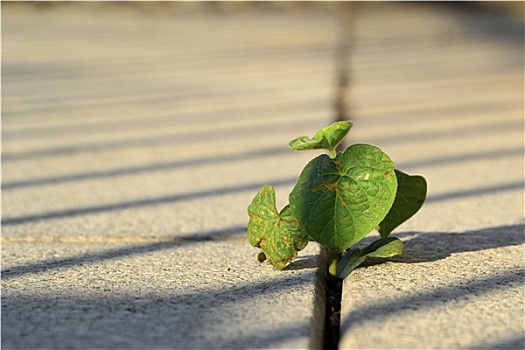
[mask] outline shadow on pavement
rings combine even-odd
[[[2,218],[2,226],[16,225],[31,222],[87,215],[90,215],[98,213],[115,211],[127,209],[159,205],[184,201],[188,201],[196,199],[230,194],[248,191],[254,191],[259,189],[268,182],[258,183],[242,184],[229,187],[225,187],[193,192],[163,196],[123,202],[112,203],[88,207],[80,207],[43,213],[11,217]],[[292,185],[296,182],[296,178],[283,178],[285,179],[271,180],[273,187]]]
[[[487,344],[480,344],[467,348],[470,349],[486,349],[495,350],[512,349],[516,350],[517,349],[521,349],[525,348],[525,334],[522,333],[514,336],[503,339],[498,342]]]
[[[525,244],[524,225],[510,225],[508,226],[494,227],[460,233],[446,232],[438,232],[416,233],[415,237],[404,241],[405,247],[405,251],[403,255],[399,257],[390,260],[397,263],[407,263],[430,262],[440,260],[448,257],[453,254],[505,247],[510,246]],[[394,236],[401,238],[415,234],[413,233],[403,233]]]
[[[460,232],[404,232],[391,235],[403,239],[404,247],[404,251],[403,255],[396,257],[388,258],[388,261],[394,263],[404,263],[408,264],[415,263],[431,262],[444,259],[454,254],[466,252],[478,251],[525,244],[525,225],[510,225],[506,226],[492,227],[479,230]],[[360,267],[372,266],[384,263],[387,260],[378,258],[368,258]],[[361,241],[360,245],[369,244],[378,237],[367,237]]]
[[[372,306],[357,308],[348,314],[341,328],[341,333],[351,332],[353,327],[364,322],[371,322],[375,319],[380,319],[388,317],[393,317],[399,313],[407,312],[407,310],[416,310],[429,309],[433,307],[444,303],[451,302],[474,295],[478,297],[483,294],[523,285],[525,281],[525,269],[513,269],[502,273],[498,273],[487,277],[463,281],[459,284],[452,284],[448,286],[436,288],[427,292],[420,293],[384,303],[379,303]]]
[[[299,277],[295,274],[270,280],[242,285],[224,286],[216,290],[186,292],[175,284],[173,295],[160,295],[119,297],[111,296],[104,298],[93,296],[68,297],[10,296],[2,298],[2,322],[2,335],[2,346],[8,348],[48,348],[58,345],[62,348],[79,348],[188,349],[217,348],[226,349],[245,348],[248,343],[265,348],[301,337],[309,331],[312,320],[308,319],[291,324],[286,317],[277,319],[275,323],[264,322],[266,312],[273,312],[271,305],[266,306],[269,294],[281,298],[285,295],[310,284],[313,271]],[[261,312],[246,316],[246,303],[260,305]],[[29,330],[28,325],[35,328]]]
[[[388,317],[393,317],[397,314],[413,310],[429,309],[435,306],[473,296],[478,297],[483,294],[514,287],[521,286],[525,283],[525,268],[514,268],[495,274],[464,281],[458,283],[390,301],[356,309],[349,313],[341,327],[341,333],[352,332],[352,328],[360,324]],[[402,256],[389,259],[392,263],[415,263],[432,262],[444,259],[454,254],[521,245],[525,243],[525,225],[520,224],[488,228],[458,233],[452,232],[429,232],[425,233],[407,232],[395,235],[405,240],[405,251]],[[469,347],[479,349],[504,349],[515,348],[516,344],[523,344],[523,333],[515,338],[503,340],[497,344]],[[364,266],[369,266],[382,263],[385,259],[370,259]]]
[[[1,271],[1,278],[5,280],[15,278],[26,275],[44,273],[53,270],[86,264],[122,258],[123,257],[151,252],[167,250],[173,248],[197,243],[201,242],[240,236],[246,233],[246,226],[233,226],[228,228],[218,230],[203,232],[198,232],[184,235],[180,235],[164,238],[164,241],[158,242],[128,245],[124,247],[106,250],[92,253],[88,253],[59,260],[55,259],[47,260],[28,265],[14,266]]]
[[[72,174],[59,176],[38,178],[20,181],[7,182],[2,184],[2,191],[19,188],[34,187],[45,185],[73,182],[112,177],[123,176],[162,171],[167,171],[177,169],[189,168],[214,164],[221,164],[268,157],[275,157],[292,152],[285,146],[281,147],[272,147],[246,152],[241,154],[223,155],[218,155],[181,160],[134,166],[111,169],[106,170]]]

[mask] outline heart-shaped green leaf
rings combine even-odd
[[[265,185],[259,191],[248,208],[248,212],[250,219],[248,226],[248,238],[251,245],[255,247],[261,248],[263,255],[259,254],[258,261],[264,261],[264,257],[268,259],[276,269],[281,270],[291,261],[297,257],[297,252],[305,248],[309,241],[309,237],[303,229],[299,225],[297,221],[293,216],[289,206],[285,206],[279,214],[276,209],[275,192],[273,186]]]
[[[341,252],[362,239],[384,219],[391,207],[396,194],[397,182],[394,172],[394,164],[387,155],[378,148],[370,145],[356,144],[349,147],[333,159],[325,155],[320,155],[309,162],[302,172],[289,198],[292,212],[300,224],[312,238],[335,253]]]
[[[339,121],[341,122],[336,122],[331,125],[320,130],[312,138],[305,136],[299,137],[289,142],[289,147],[293,150],[327,149],[331,152],[333,152],[337,146],[347,134],[351,128],[353,124],[347,121]]]
[[[426,180],[420,176],[410,176],[396,169],[395,172],[398,183],[397,193],[392,207],[387,215],[379,225],[377,228],[383,238],[388,237],[391,232],[398,226],[414,215],[422,206],[426,198],[427,188]]]
[[[400,239],[393,237],[386,238],[381,238],[373,242],[361,250],[357,248],[351,249],[341,258],[337,266],[337,277],[341,279],[346,278],[349,274],[369,257],[378,258],[387,258],[403,254],[404,248],[403,242]]]

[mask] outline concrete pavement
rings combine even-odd
[[[319,270],[318,247],[312,244],[289,270],[279,272],[256,261],[257,250],[249,246],[246,235],[247,207],[260,187],[268,182],[276,187],[280,206],[284,205],[295,178],[309,155],[294,153],[287,148],[288,140],[325,124],[330,115],[332,43],[326,41],[335,26],[330,13],[217,13],[190,9],[160,14],[128,4],[94,3],[64,3],[56,5],[3,4],[3,184],[2,339],[3,349],[54,348],[68,349],[235,348],[317,348],[322,341],[324,310],[323,269]]]
[[[222,348],[320,348],[324,321],[323,263],[317,246],[311,243],[290,268],[279,272],[255,260],[257,251],[246,240],[247,206],[262,184],[275,185],[278,204],[282,208],[300,170],[314,154],[288,151],[287,142],[299,135],[309,135],[332,121],[335,74],[334,55],[338,31],[336,6],[313,5],[258,11],[240,6],[232,11],[213,11],[208,8],[100,3],[64,3],[57,5],[2,3],[2,343],[3,349]],[[356,40],[352,54],[351,108],[355,125],[348,141],[372,143],[384,149],[404,172],[423,174],[429,183],[429,200],[418,215],[394,232],[406,242],[406,254],[389,262],[358,269],[344,282],[340,348],[523,348],[523,323],[523,19],[495,16],[482,12],[464,12],[433,4],[394,4],[362,4],[355,13]]]
[[[525,275],[523,209],[523,122],[524,118],[523,61],[523,8],[513,17],[503,17],[471,9],[455,12],[446,7],[434,6],[407,9],[399,5],[386,12],[364,11],[355,24],[359,40],[353,68],[356,87],[353,99],[357,110],[377,107],[376,113],[357,114],[367,127],[357,124],[358,140],[377,143],[391,155],[399,168],[411,173],[424,175],[428,182],[428,199],[421,212],[392,233],[405,241],[405,254],[384,264],[375,264],[358,269],[344,281],[342,305],[341,349],[521,349],[525,348],[524,321],[524,279]],[[375,28],[375,23],[382,23],[381,29]]]

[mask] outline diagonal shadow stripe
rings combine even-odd
[[[91,215],[103,212],[108,212],[150,206],[193,200],[201,198],[226,195],[240,192],[257,190],[267,183],[271,183],[275,187],[291,185],[295,184],[296,178],[288,178],[286,179],[274,180],[267,182],[255,183],[190,193],[165,196],[125,202],[113,203],[97,206],[75,208],[45,213],[3,218],[2,225],[6,226],[17,225],[32,222],[78,216],[87,215]],[[427,199],[427,203],[433,203],[467,197],[509,191],[523,188],[524,182],[517,182],[508,184],[453,192],[432,196]]]
[[[261,281],[219,286],[211,290],[203,291],[192,291],[179,295],[167,295],[141,298],[127,297],[112,297],[104,298],[89,296],[63,298],[59,297],[31,295],[29,300],[23,296],[5,296],[2,301],[2,321],[9,320],[19,321],[20,312],[45,313],[62,317],[50,317],[50,322],[42,327],[40,334],[60,329],[65,330],[64,334],[76,334],[79,329],[86,326],[85,321],[75,322],[67,321],[71,315],[98,315],[102,313],[111,319],[128,314],[125,329],[135,329],[131,333],[122,332],[122,328],[114,329],[100,327],[99,322],[94,327],[96,333],[102,335],[102,340],[91,336],[83,339],[82,344],[84,348],[118,348],[122,342],[109,336],[116,332],[127,335],[129,341],[125,344],[134,344],[133,348],[184,349],[246,349],[247,344],[255,344],[263,348],[273,348],[281,342],[299,337],[309,337],[312,344],[318,343],[313,338],[316,334],[315,330],[323,320],[315,317],[299,319],[286,327],[280,328],[270,322],[260,326],[258,334],[253,334],[254,327],[250,327],[250,331],[233,333],[226,336],[217,333],[211,323],[218,318],[223,318],[223,310],[233,304],[249,303],[254,299],[270,301],[273,296],[285,293],[292,293],[314,283],[320,283],[321,276],[313,269],[300,275],[281,275]],[[20,327],[20,322],[5,322],[1,333],[11,334],[24,344],[36,340],[29,335],[21,336],[16,327]],[[145,312],[138,317],[119,311],[136,308],[139,303]],[[159,317],[167,322],[152,322],[157,329],[152,328],[150,324],[144,325],[144,322]],[[199,326],[199,337],[188,337],[187,332]],[[151,337],[151,333],[157,331],[168,336],[162,337]],[[8,344],[9,338],[2,337],[2,345]],[[322,303],[324,298],[318,297],[314,303]],[[145,335],[148,340],[145,345],[142,339]],[[261,319],[260,314],[254,319]],[[146,336],[144,332],[148,332],[150,336]]]
[[[260,125],[253,125],[243,126],[212,132],[208,130],[201,130],[189,132],[184,134],[176,133],[160,136],[144,136],[112,141],[100,142],[100,141],[81,144],[80,143],[62,146],[54,146],[42,149],[23,151],[14,153],[2,152],[2,160],[7,162],[38,158],[54,157],[119,148],[141,147],[167,145],[184,144],[202,142],[203,138],[209,142],[226,138],[250,137],[254,135],[259,136],[264,133],[272,133],[287,132],[288,127],[294,126],[297,122],[292,120],[285,120],[278,125],[274,124]]]
[[[432,262],[444,259],[454,254],[514,246],[525,244],[525,236],[524,234],[525,226],[522,224],[489,227],[477,230],[461,232],[406,232],[394,233],[395,236],[404,240],[404,251],[402,255],[388,259],[393,263],[408,264],[424,262]],[[383,263],[385,260],[381,258],[375,259],[371,258],[359,266],[370,266]],[[363,247],[373,242],[377,238],[373,236],[366,236],[358,245]]]
[[[454,301],[460,298],[472,295],[479,295],[524,284],[525,280],[525,269],[522,268],[495,275],[485,278],[474,279],[463,283],[435,289],[431,291],[417,294],[413,296],[401,298],[391,302],[381,303],[366,307],[362,307],[350,312],[346,317],[341,327],[341,333],[346,333],[352,331],[352,328],[366,322],[372,322],[377,319],[385,319],[388,317],[393,317],[397,314],[403,312],[407,312],[407,306],[413,306],[410,308],[420,310],[434,307],[435,305]]]
[[[123,257],[157,251],[162,251],[176,247],[235,236],[239,236],[246,233],[246,226],[233,226],[224,229],[202,232],[191,233],[184,235],[167,237],[168,241],[129,245],[122,248],[111,249],[93,253],[88,253],[81,255],[59,260],[53,259],[43,261],[32,264],[11,267],[1,271],[1,278],[5,280],[22,276],[24,275],[42,273],[50,270],[54,270],[82,264],[99,262],[117,259]]]
[[[257,150],[251,152],[235,155],[228,155],[195,159],[157,163],[148,165],[125,167],[115,169],[48,177],[37,178],[20,181],[7,182],[2,184],[2,190],[6,191],[18,188],[22,188],[61,183],[67,183],[95,179],[139,174],[147,172],[151,172],[194,167],[212,164],[233,162],[248,159],[271,157],[289,153],[289,149],[281,147],[268,147],[268,148]],[[397,168],[404,169],[417,169],[423,167],[432,167],[450,164],[461,163],[469,161],[499,159],[505,157],[511,157],[519,155],[523,155],[523,147],[479,152],[474,152],[458,155],[432,158],[419,161],[407,162],[399,164]]]
[[[485,134],[496,134],[502,132],[513,132],[517,130],[522,130],[524,124],[522,120],[515,121],[501,122],[502,121],[478,125],[470,125],[459,127],[454,127],[440,131],[433,130],[418,132],[401,133],[389,135],[382,135],[371,137],[366,140],[367,143],[384,146],[390,144],[396,145],[409,143],[426,142],[437,139],[441,141],[443,140],[452,139],[457,140],[458,137],[465,139],[469,137],[474,137],[478,138]]]
[[[271,183],[273,187],[292,185],[296,182],[296,178],[287,178],[266,182],[247,184],[189,193],[164,196],[138,200],[107,204],[96,206],[74,208],[38,214],[27,215],[15,217],[7,217],[2,219],[2,225],[8,226],[44,220],[58,219],[66,217],[72,217],[86,215],[90,215],[105,212],[159,205],[216,196],[220,196],[248,191],[258,190],[267,183]]]
[[[514,336],[498,340],[500,341],[485,342],[477,344],[471,345],[462,349],[489,349],[494,350],[513,349],[511,350],[525,349],[525,333],[521,333]]]
[[[518,189],[523,189],[525,183],[522,181],[500,185],[477,188],[460,191],[449,192],[441,194],[431,196],[425,201],[428,203],[432,203],[439,202],[461,198],[495,193],[504,192],[510,191]]]
[[[263,132],[270,132],[274,133],[285,129],[273,125],[251,126],[240,127],[236,129],[230,129],[215,133],[211,133],[208,131],[199,131],[183,135],[177,134],[168,135],[159,137],[138,137],[130,139],[105,142],[105,143],[98,142],[74,145],[51,147],[45,149],[28,151],[16,153],[2,153],[2,161],[14,161],[37,158],[52,157],[96,151],[124,147],[135,147],[154,146],[170,144],[189,143],[199,142],[203,139],[211,140],[229,137],[247,136],[256,134],[259,135]],[[385,135],[367,140],[367,143],[385,145],[421,141],[426,141],[439,138],[440,140],[454,138],[458,136],[465,138],[469,136],[474,136],[478,137],[482,134],[499,132],[512,131],[523,128],[523,121],[499,123],[498,122],[487,125],[456,127],[438,132],[433,131],[414,133],[404,133],[388,136]]]
[[[198,126],[208,122],[210,118],[205,113],[210,109],[202,108],[185,111],[180,111],[153,115],[114,119],[94,120],[81,120],[73,121],[67,120],[70,124],[64,123],[57,125],[51,125],[33,126],[29,124],[12,129],[2,130],[2,138],[6,141],[30,139],[55,139],[65,135],[70,136],[76,134],[80,137],[92,134],[100,135],[104,133],[121,132],[154,126],[165,127],[176,121],[180,123],[193,123]],[[297,111],[312,111],[324,105],[324,100],[320,98],[305,101],[304,99],[288,99],[278,102],[280,111],[292,110]],[[242,106],[243,114],[268,113],[273,113],[277,108],[275,104],[263,100],[255,104]],[[231,122],[231,115],[238,115],[239,105],[226,105],[212,111],[226,115]],[[176,97],[171,94],[164,99],[172,101]],[[489,105],[494,108],[496,101]],[[57,108],[57,104],[53,103],[52,107]],[[41,111],[42,107],[38,106],[37,111]],[[209,97],[209,93],[204,93],[205,97]],[[108,101],[108,104],[114,104],[114,101]],[[213,119],[220,123],[222,119]],[[131,98],[136,102],[136,95]],[[268,92],[263,90],[259,93]],[[188,97],[184,96],[183,100]]]
[[[9,182],[2,184],[2,190],[8,190],[27,187],[32,187],[51,184],[72,182],[102,178],[138,174],[149,172],[162,171],[183,168],[196,167],[202,165],[206,165],[239,161],[249,159],[279,156],[286,153],[290,153],[290,149],[283,147],[270,147],[241,154],[196,158],[184,160],[167,162],[162,162],[143,166],[126,167],[108,170],[74,174],[60,176],[39,178],[20,181]]]
[[[441,157],[429,158],[423,160],[419,160],[400,163],[395,165],[399,169],[407,170],[414,169],[418,169],[422,167],[434,167],[459,163],[463,163],[471,161],[487,161],[495,159],[499,159],[509,157],[522,156],[523,158],[524,152],[523,147],[517,147],[513,148],[501,149],[467,153],[455,155],[450,155]]]
[[[521,225],[513,225],[490,227],[478,230],[462,232],[426,232],[417,234],[416,236],[405,241],[405,250],[403,255],[390,259],[397,263],[408,263],[429,262],[444,259],[454,254],[467,252],[478,251],[525,244],[525,237],[524,233],[525,227],[522,223]],[[413,235],[413,232],[403,232],[396,235],[400,238]]]
[[[396,235],[401,238],[415,236],[405,241],[405,250],[402,256],[396,257],[390,259],[393,263],[406,264],[437,261],[448,257],[454,254],[513,246],[519,246],[525,244],[524,224],[502,226],[490,227],[472,231],[460,232],[403,232]],[[344,322],[343,326],[346,331],[355,326],[368,321],[368,313],[372,313],[371,320],[389,317],[395,317],[397,312],[405,312],[409,308],[413,309],[430,308],[433,304],[452,301],[470,293],[478,295],[477,291],[491,293],[493,289],[504,288],[514,282],[521,283],[518,277],[525,273],[525,269],[512,272],[508,271],[507,275],[496,275],[486,280],[480,279],[473,279],[471,284],[454,285],[432,290],[428,292],[402,298],[393,301],[367,307],[363,307],[349,313]],[[383,263],[384,258],[362,264],[368,266]],[[372,241],[373,237],[367,237],[362,244],[367,244]],[[501,278],[503,282],[501,287],[491,285],[499,283]],[[481,347],[471,347],[476,350]]]

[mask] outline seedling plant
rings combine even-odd
[[[418,176],[411,176],[397,169],[389,156],[377,147],[366,144],[352,144],[341,153],[335,150],[352,127],[352,123],[346,121],[335,123],[318,131],[312,138],[304,136],[292,140],[288,145],[293,151],[324,149],[328,154],[322,154],[312,159],[302,171],[295,186],[289,196],[289,204],[277,211],[275,189],[268,184],[261,188],[249,206],[248,238],[251,245],[261,249],[257,259],[262,262],[267,259],[276,269],[281,270],[296,258],[299,251],[305,248],[311,239],[326,247],[328,254],[328,277],[333,281],[343,279],[368,258],[389,258],[403,253],[403,242],[398,238],[389,236],[392,231],[416,213],[425,201],[427,189],[425,178]],[[375,229],[380,232],[380,238],[363,248],[353,247]]]

